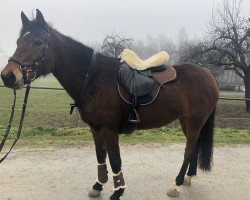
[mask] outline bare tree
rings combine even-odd
[[[166,36],[162,34],[158,34],[156,37],[150,36],[146,36],[148,37],[144,40],[137,40],[134,44],[132,48],[141,58],[145,59],[160,51],[165,51],[169,53],[170,54],[170,58],[169,63],[174,63],[176,60],[176,56],[171,52],[176,52],[177,48],[176,44],[170,39],[166,37]]]
[[[213,10],[211,22],[208,25],[208,35],[205,37],[208,38],[205,42],[198,42],[197,45],[191,48],[192,52],[189,56],[190,56],[207,64],[218,67],[223,70],[233,70],[239,76],[243,79],[245,86],[246,91],[245,96],[246,98],[250,98],[250,19],[246,17],[243,13],[243,5],[241,0],[225,0],[222,5],[222,6],[215,10]],[[250,102],[246,100],[246,108],[249,113],[250,111]]]
[[[182,27],[179,31],[178,37],[178,41],[179,47],[183,45],[189,41],[188,35],[186,31],[185,27]]]
[[[95,41],[90,41],[92,42],[87,42],[86,45],[94,49],[95,51],[100,52],[101,52],[101,44],[99,42]]]
[[[118,57],[122,51],[126,48],[131,48],[131,47],[133,43],[133,39],[130,37],[124,36],[120,34],[114,33],[108,33],[103,40],[101,47],[101,51],[104,55],[114,57]]]
[[[225,69],[222,67],[218,67],[218,66],[215,62],[214,64],[214,60],[218,55],[216,52],[212,51],[205,52],[205,50],[204,50],[206,47],[205,43],[197,40],[189,40],[182,43],[180,44],[179,49],[178,56],[179,54],[179,62],[191,63],[196,64],[202,67],[209,69],[209,70],[213,75],[215,77],[221,75]]]

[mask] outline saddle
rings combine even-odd
[[[129,114],[128,121],[136,124],[140,122],[139,116],[137,112],[139,108],[139,106],[143,106],[148,105],[153,102],[156,98],[159,92],[161,87],[165,83],[170,82],[176,79],[176,73],[175,69],[171,66],[162,65],[157,67],[147,69],[147,70],[140,71],[133,69],[124,62],[119,70],[118,75],[118,90],[121,97],[125,102],[131,105],[131,110]]]

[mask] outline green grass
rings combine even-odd
[[[93,139],[88,127],[78,128],[59,128],[43,127],[39,126],[34,128],[25,128],[19,142],[18,141],[18,146],[33,147],[39,148],[58,147],[80,147],[85,146],[90,144],[93,145]],[[164,145],[172,143],[185,143],[185,138],[180,128],[173,128],[163,127],[156,129],[151,130],[137,131],[128,135],[120,134],[120,143],[123,145],[151,145],[153,144]],[[250,130],[240,130],[232,129],[228,128],[224,129],[217,128],[215,131],[215,145],[236,144],[250,144]],[[11,133],[8,143],[15,138],[16,128],[14,128]],[[4,132],[4,128],[0,126],[0,137]]]
[[[215,131],[215,143],[218,144],[250,144],[250,130],[239,130],[230,128],[226,128],[222,129],[223,128],[217,128]]]
[[[67,126],[71,127],[76,125],[75,119],[79,117],[74,115],[73,116],[69,115],[69,104],[74,101],[69,97],[65,91],[57,90],[39,90],[31,89],[28,101],[27,111],[26,112],[25,123],[27,127],[42,126],[63,127]],[[10,112],[12,100],[13,100],[13,91],[7,88],[0,88],[0,124],[7,124]],[[40,79],[32,84],[32,86],[55,87],[61,87],[55,79],[48,78],[46,79]],[[14,124],[18,123],[22,105],[25,89],[17,91],[17,103],[16,108],[17,108],[15,117]],[[78,119],[76,124],[83,125],[79,121]]]
[[[233,105],[238,106],[245,107],[245,101],[239,100],[227,100],[219,99],[218,103],[219,107],[221,105],[230,105],[228,106]],[[231,98],[233,98],[232,96]],[[238,96],[237,98],[239,98]]]
[[[230,92],[226,91],[222,91],[221,93],[220,91],[220,97],[233,98],[245,98],[245,96],[244,92],[240,92],[234,91]],[[240,106],[244,107],[245,105],[245,101],[233,100],[224,100],[220,99],[218,103],[218,105],[233,105]]]
[[[58,88],[62,88],[62,87],[58,81],[51,75],[50,75],[46,77],[41,77],[35,81],[33,83],[32,81],[32,86],[47,87]]]

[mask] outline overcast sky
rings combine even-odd
[[[224,0],[1,0],[0,11],[0,48],[4,50],[6,55],[9,56],[13,54],[18,33],[21,26],[20,12],[24,11],[28,17],[31,17],[36,8],[40,9],[46,20],[54,25],[52,26],[62,33],[70,36],[84,43],[99,42],[103,39],[105,33],[113,31],[129,35],[136,39],[142,39],[149,35],[163,34],[172,39],[176,38],[180,29],[184,27],[187,33],[190,37],[200,37],[207,21],[210,18],[213,5],[216,6]],[[249,12],[250,10],[249,0],[245,0],[245,6]]]

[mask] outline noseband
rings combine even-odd
[[[26,63],[15,57],[14,56],[9,59],[8,61],[13,61],[19,65],[20,67],[21,72],[22,70],[23,76],[24,84],[27,84],[34,80],[37,76],[37,72],[39,68],[41,69],[45,60],[45,57],[47,53],[49,40],[44,44],[44,46],[42,52],[42,54],[38,60],[34,62],[30,62]],[[33,73],[33,77],[29,78],[29,74],[32,73]]]

